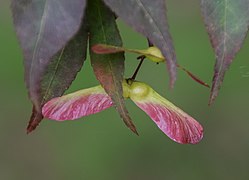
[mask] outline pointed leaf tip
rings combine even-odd
[[[216,72],[213,77],[213,81],[210,95],[209,100],[209,101],[208,105],[211,106],[214,102],[216,98],[217,97],[223,81],[225,73],[221,76],[223,77],[218,77],[216,74]],[[220,81],[216,79],[219,78],[220,78]]]
[[[201,10],[207,31],[213,48],[215,52],[216,57],[216,61],[214,69],[214,74],[210,97],[209,101],[209,105],[213,103],[218,94],[220,88],[224,79],[225,72],[227,71],[230,65],[233,61],[237,52],[241,49],[245,38],[248,31],[249,21],[249,0],[239,0],[235,1],[231,0],[201,0]]]
[[[33,107],[32,113],[30,119],[30,120],[26,129],[27,134],[29,134],[33,131],[34,131],[41,121],[42,121],[43,117],[42,113],[37,112],[34,106]]]

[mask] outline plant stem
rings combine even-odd
[[[130,79],[132,80],[136,80],[135,79],[140,68],[145,58],[145,56],[143,55],[141,56],[140,56],[136,59],[140,59],[140,61],[133,75]]]
[[[142,55],[136,58],[141,60],[140,61],[133,75],[130,79],[133,81],[134,81],[141,66],[143,62],[146,57],[145,55]],[[153,46],[153,45],[147,37],[148,46],[150,47]]]

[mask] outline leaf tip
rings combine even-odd
[[[214,102],[216,98],[218,95],[218,90],[211,90],[211,93],[209,99],[208,105],[211,106]],[[213,89],[213,88],[212,87],[212,89]]]
[[[223,81],[224,79],[225,72],[220,75],[217,74],[219,73],[215,71],[213,78],[213,82],[212,84],[210,96],[208,106],[209,104],[209,106],[213,104],[215,100],[218,95],[220,89]]]
[[[130,126],[129,127],[133,133],[137,135],[138,136],[139,136],[138,132],[134,124],[133,124]]]
[[[28,125],[26,129],[26,133],[29,134],[36,129],[39,124],[42,120],[43,119],[43,115],[35,110],[35,107],[33,107],[33,111],[29,121]]]
[[[115,107],[119,113],[120,116],[123,120],[126,126],[134,133],[139,136],[138,132],[135,125],[134,124],[128,113],[128,112],[126,109],[124,112],[120,111],[120,108]],[[125,106],[124,107],[125,109]]]
[[[176,75],[171,75],[169,85],[171,91],[174,87],[176,80]]]
[[[177,78],[176,76],[177,72],[176,66],[177,67],[175,63],[168,64],[168,62],[166,63],[167,65],[167,69],[168,67],[170,82],[169,80],[169,85],[170,89],[173,89]]]
[[[34,126],[30,123],[29,123],[26,129],[26,134],[30,134],[32,132],[36,129],[37,125]]]

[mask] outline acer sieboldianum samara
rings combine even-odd
[[[25,80],[29,95],[33,105],[33,110],[27,130],[28,133],[34,130],[43,119],[43,115],[55,118],[72,113],[69,108],[63,113],[59,107],[71,104],[78,108],[85,108],[84,114],[77,114],[83,116],[98,112],[112,105],[116,108],[124,122],[133,132],[138,133],[131,119],[125,106],[124,99],[129,98],[133,101],[152,118],[162,131],[172,139],[180,143],[198,143],[202,137],[202,127],[192,118],[159,95],[146,84],[135,80],[136,75],[145,57],[157,63],[166,61],[167,68],[170,76],[170,86],[173,87],[176,77],[176,68],[182,69],[193,79],[206,87],[208,85],[177,63],[172,39],[168,27],[166,7],[166,0],[153,1],[149,0],[128,0],[124,1],[108,0],[74,0],[70,1],[64,0],[57,1],[39,0],[35,1],[21,0],[12,0],[12,10],[14,26],[24,55]],[[235,2],[224,0],[201,0],[201,13],[216,56],[216,60],[209,104],[213,102],[221,86],[226,71],[242,45],[248,31],[249,19],[249,0],[239,0]],[[87,96],[87,90],[83,90],[73,95],[62,96],[66,89],[68,89],[85,61],[88,42],[89,42],[90,59],[94,72],[101,85],[92,89],[95,94],[90,99],[84,100]],[[122,41],[116,23],[116,18],[120,18],[132,28],[146,37],[152,46],[146,50],[128,49],[122,47]],[[124,72],[124,51],[138,53],[141,60],[137,69],[132,77],[127,79],[123,76]],[[57,104],[58,110],[54,109],[53,103]],[[62,100],[65,104],[57,103]],[[106,99],[106,103],[99,101]],[[100,102],[104,106],[97,106]],[[79,100],[75,105],[74,101]]]
[[[132,79],[125,79],[122,84],[123,90],[123,94],[124,98],[129,98],[140,108],[150,116],[150,117],[165,134],[173,140],[179,143],[187,143],[196,144],[202,139],[203,135],[203,128],[197,121],[170,102],[161,96],[156,92],[148,85],[142,82],[139,82]],[[111,98],[106,94],[103,88],[99,85],[94,87],[77,91],[77,92],[65,95],[64,96],[55,98],[49,101],[44,105],[42,110],[44,117],[51,119],[58,120],[56,121],[73,120],[85,116],[99,112],[113,105]]]

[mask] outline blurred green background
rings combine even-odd
[[[173,90],[168,89],[168,75],[163,64],[157,65],[149,61],[145,62],[138,76],[138,80],[147,82],[157,91],[197,119],[205,127],[205,135],[201,143],[194,145],[180,145],[172,141],[160,131],[147,115],[140,110],[131,102],[127,100],[127,106],[140,134],[139,138],[130,132],[126,127],[113,108],[107,110],[98,114],[89,116],[76,121],[59,123],[48,120],[44,120],[37,130],[28,136],[25,131],[31,110],[31,104],[28,99],[23,79],[22,55],[13,28],[9,7],[9,1],[0,0],[0,7],[0,107],[0,180],[66,180],[71,179],[75,180],[82,179],[135,180],[139,179],[148,180],[155,179],[159,180],[198,179],[206,180],[227,179],[249,179],[249,60],[249,38],[246,42],[227,74],[219,95],[216,101],[212,106],[208,107],[209,90],[194,82],[182,72],[178,71],[178,79]],[[198,75],[204,80],[211,83],[214,63],[214,55],[202,22],[199,9],[199,1],[195,0],[184,1],[176,0],[168,0],[168,5],[170,29],[173,37],[179,63]],[[143,37],[130,29],[121,21],[119,21],[120,30],[126,47],[135,48],[141,48],[146,47],[146,42]],[[97,84],[88,60],[68,92],[92,86]],[[126,77],[130,76],[134,70],[137,63],[134,55],[126,54]]]

